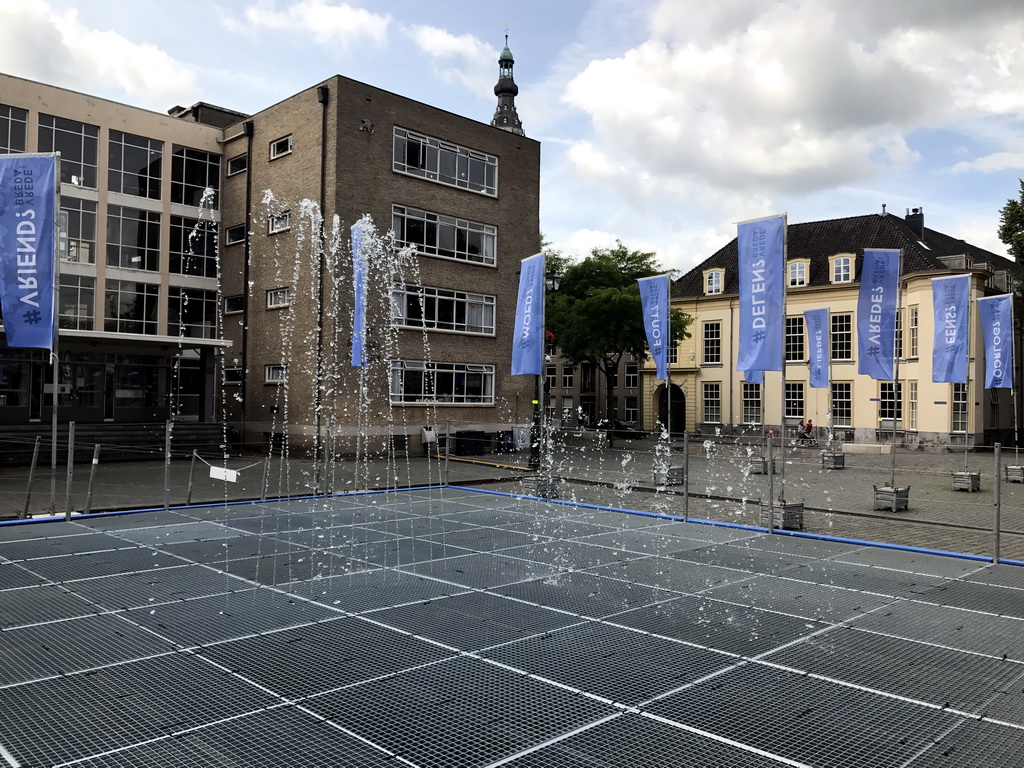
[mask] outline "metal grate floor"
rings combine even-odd
[[[194,508],[0,528],[0,765],[74,765],[89,768],[292,766],[583,768],[620,766],[739,768],[777,766],[1019,768],[1024,737],[1024,569],[732,528],[723,528],[456,489],[412,491]]]

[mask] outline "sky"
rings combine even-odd
[[[515,102],[527,136],[542,142],[540,230],[553,247],[572,257],[621,242],[630,249],[653,251],[666,269],[685,272],[730,241],[737,222],[785,212],[790,223],[887,212],[903,216],[908,208],[924,208],[925,225],[1005,256],[996,234],[1001,206],[1019,196],[1024,167],[1024,17],[1019,0],[704,0],[348,0],[35,0],[25,3],[0,1],[0,71],[159,112],[204,101],[251,114],[337,73],[472,119],[489,123],[496,105],[497,58],[507,33],[520,92]]]

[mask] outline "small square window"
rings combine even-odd
[[[246,237],[246,226],[243,224],[230,227],[225,230],[225,245],[233,245],[243,243]]]
[[[273,141],[270,145],[270,159],[272,160],[292,152],[292,136],[289,135]]]
[[[243,172],[247,170],[247,162],[248,158],[247,154],[240,154],[228,159],[227,164],[227,175],[230,176]]]
[[[272,384],[287,383],[288,373],[287,366],[282,364],[265,365],[265,383]]]
[[[288,230],[290,227],[290,210],[270,216],[268,226],[268,233],[273,234]]]
[[[267,309],[287,307],[290,303],[290,289],[287,287],[267,290]]]
[[[226,368],[223,373],[223,383],[226,385],[240,385],[242,382],[242,368]]]
[[[234,314],[243,312],[245,307],[245,297],[242,295],[235,295],[233,296],[226,296],[224,299],[224,314]]]

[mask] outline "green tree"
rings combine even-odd
[[[1020,195],[1018,199],[1011,198],[1001,210],[998,236],[1002,242],[1008,246],[1008,252],[1011,258],[1015,259],[1018,263],[1024,265],[1024,179],[1020,179]]]
[[[613,413],[614,380],[624,355],[634,355],[640,358],[648,351],[642,317],[638,279],[664,273],[653,252],[631,251],[619,241],[614,249],[593,249],[590,255],[565,269],[559,290],[547,294],[546,325],[565,358],[575,364],[591,362],[604,374],[606,385],[605,413],[610,417]],[[673,342],[689,335],[687,331],[691,318],[677,309],[671,312],[671,336]]]

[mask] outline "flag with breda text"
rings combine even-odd
[[[830,378],[829,365],[830,353],[829,312],[828,308],[804,311],[805,324],[809,345],[809,387],[814,388],[828,388]]]
[[[894,377],[895,340],[900,254],[899,250],[865,249],[860,281],[857,313],[858,373],[867,375],[876,380],[892,381]]]

